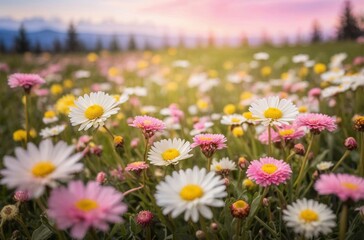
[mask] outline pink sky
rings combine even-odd
[[[67,22],[71,20],[75,21],[86,20],[93,22],[101,22],[108,19],[123,23],[153,24],[175,32],[183,31],[191,34],[205,33],[211,31],[223,36],[236,36],[243,32],[249,35],[259,35],[264,31],[268,32],[271,36],[294,35],[299,31],[303,33],[309,32],[314,19],[318,19],[326,33],[333,32],[337,24],[337,20],[343,6],[344,0],[69,0],[57,1],[39,0],[35,1],[23,0],[14,0],[10,1],[0,0],[1,7],[0,16],[8,16],[19,19],[37,16],[45,18],[52,18],[57,17]],[[355,13],[364,15],[364,0],[351,0]]]

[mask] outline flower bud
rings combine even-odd
[[[242,219],[248,216],[250,211],[250,205],[243,200],[239,200],[235,202],[230,206],[231,213],[233,217]]]
[[[318,178],[319,174],[317,170],[316,169],[312,175],[312,177],[314,180]]]
[[[224,178],[224,182],[227,188],[229,186],[230,182],[231,181],[227,178]]]
[[[248,189],[250,190],[254,188],[255,187],[255,183],[251,180],[247,178],[248,179],[244,179],[243,182],[243,186]]]
[[[305,148],[300,142],[299,144],[295,144],[294,147],[294,152],[298,155],[304,156],[305,154]]]
[[[344,146],[350,151],[357,149],[357,144],[356,140],[352,137],[349,137],[345,139]]]
[[[363,132],[364,130],[364,116],[362,116],[356,115],[356,117],[355,115],[353,119],[354,125],[354,129],[357,131]]]
[[[137,215],[135,219],[137,223],[143,227],[145,227],[149,226],[152,222],[153,218],[153,214],[149,211],[147,210],[143,210],[145,211],[140,211]]]
[[[6,221],[7,220],[11,220],[15,218],[18,214],[18,207],[15,205],[7,205],[3,207],[0,213],[1,218]]]
[[[210,224],[210,228],[212,232],[217,232],[219,227],[217,223],[213,222]]]
[[[20,191],[16,191],[14,195],[14,199],[19,202],[24,202],[29,200],[29,195],[27,191],[22,191],[18,190]]]
[[[197,230],[195,234],[197,239],[202,240],[202,239],[206,239],[206,235],[204,231],[201,230]]]
[[[263,206],[268,207],[270,202],[269,199],[270,198],[263,198],[262,202]]]
[[[96,177],[96,181],[100,184],[101,184],[105,183],[107,179],[106,178],[106,173],[104,172],[99,172]]]
[[[249,161],[244,157],[240,157],[238,161],[238,165],[241,169],[245,169],[249,164]]]
[[[117,149],[119,147],[123,147],[124,140],[122,136],[114,136],[113,143],[114,141],[114,145]]]

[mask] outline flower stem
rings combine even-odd
[[[25,121],[26,138],[26,144],[27,144],[30,138],[30,133],[29,116],[29,110],[28,112],[29,100],[28,93],[25,93],[24,109]]]
[[[341,164],[349,154],[351,152],[348,150],[346,150],[341,158],[335,165],[332,170],[333,173]]]
[[[256,220],[265,228],[272,234],[275,239],[278,237],[278,234],[268,225],[261,219],[257,216],[254,216],[255,221]]]
[[[268,156],[271,156],[272,154],[272,146],[271,131],[271,125],[268,125],[268,141],[269,145],[268,150]]]
[[[208,157],[207,162],[207,170],[210,171],[211,165],[212,157]]]
[[[141,186],[131,189],[123,193],[123,195],[124,197],[129,194],[135,191],[142,189],[144,186],[145,185],[141,185]]]
[[[358,167],[359,175],[363,177],[364,177],[364,132],[361,132],[361,137],[360,135],[361,139],[360,152],[360,161]]]
[[[147,226],[145,230],[146,232],[146,240],[151,240],[151,231],[150,226]]]
[[[145,138],[145,148],[144,152],[143,157],[144,162],[147,162],[147,154],[148,150],[149,140],[148,138]]]
[[[299,186],[304,174],[304,171],[306,167],[308,159],[309,154],[313,145],[314,139],[314,135],[312,135],[311,138],[309,145],[303,160],[302,163],[299,174],[293,186],[297,186],[297,191],[298,193]]]
[[[114,138],[114,136],[110,130],[104,125],[103,128],[104,126],[104,128],[111,137],[113,140]]]
[[[21,217],[19,217],[18,219],[17,217],[17,222],[20,224],[24,231],[24,232],[28,238],[29,239],[31,239],[32,238],[30,233],[27,227]]]
[[[259,209],[262,204],[263,198],[265,197],[269,190],[269,186],[267,187],[265,187],[263,192],[259,198],[258,205],[255,209],[253,213],[252,211],[251,217],[250,215],[246,222],[245,229],[248,229],[250,226]]]
[[[237,219],[236,228],[236,235],[238,239],[241,235],[241,231],[242,219]]]
[[[346,231],[347,227],[347,221],[348,209],[348,205],[345,203],[343,203],[342,209],[340,215],[339,235],[339,240],[345,240]]]

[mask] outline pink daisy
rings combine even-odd
[[[324,130],[327,130],[331,132],[335,130],[336,130],[337,127],[336,122],[334,118],[324,114],[316,113],[309,113],[307,114],[299,115],[296,120],[296,122],[297,126],[301,127],[302,126],[306,127],[314,134],[318,134]]]
[[[285,141],[293,140],[302,138],[305,134],[304,128],[302,127],[298,127],[295,125],[282,125],[277,128],[278,132],[271,130],[271,136],[272,142],[280,142],[282,138]],[[267,128],[259,137],[259,141],[260,141],[264,144],[269,144],[268,134],[268,130]]]
[[[151,138],[157,131],[161,131],[166,128],[165,123],[159,119],[148,116],[136,116],[131,124],[128,125],[134,127],[141,129],[145,138]]]
[[[130,172],[135,172],[136,174],[140,174],[142,170],[146,169],[150,166],[149,165],[142,161],[137,161],[135,162],[130,163],[125,167],[125,171]]]
[[[271,157],[264,157],[257,160],[252,161],[248,168],[246,173],[249,179],[254,181],[261,186],[266,187],[272,185],[278,185],[287,181],[291,176],[292,171],[289,165],[282,160],[278,160]]]
[[[268,145],[269,143],[269,138],[268,129],[265,130],[259,135],[258,140],[263,144],[264,144]],[[272,142],[280,142],[280,138],[278,133],[272,129],[271,130],[271,138]]]
[[[224,135],[220,134],[198,134],[193,138],[193,142],[191,145],[192,148],[199,146],[200,146],[201,150],[206,157],[210,158],[215,152],[217,150],[221,149],[226,148],[226,144],[225,143],[227,140]]]
[[[102,186],[94,181],[89,182],[85,185],[80,181],[73,181],[68,184],[68,187],[60,187],[52,191],[48,203],[49,208],[48,215],[56,222],[57,228],[64,230],[64,229],[71,228],[71,236],[75,238],[82,239],[90,228],[93,228],[105,231],[109,229],[108,223],[118,223],[124,220],[119,216],[123,214],[127,211],[127,206],[122,202],[123,196],[122,194],[111,187]]]
[[[37,85],[44,84],[45,82],[45,80],[38,75],[36,74],[30,74],[17,73],[10,75],[8,79],[8,84],[11,88],[22,87],[26,90],[30,90],[32,86]]]
[[[358,177],[353,175],[345,174],[336,174],[330,173],[332,174],[325,174],[321,175],[319,179],[316,182],[314,186],[317,192],[321,195],[326,195],[333,194],[339,197],[343,201],[350,199],[356,201],[364,199],[364,178]]]

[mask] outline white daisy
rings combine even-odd
[[[253,117],[258,117],[257,121],[261,121],[264,126],[271,125],[277,125],[279,126],[283,124],[289,124],[289,122],[294,120],[298,114],[298,110],[296,106],[289,100],[285,99],[279,99],[279,97],[269,97],[267,98],[259,99],[254,101],[249,108],[249,111],[252,112]]]
[[[318,170],[323,171],[330,169],[334,164],[331,162],[327,161],[323,161],[318,164],[316,166]]]
[[[286,210],[283,211],[284,214],[283,219],[287,222],[287,226],[293,228],[294,232],[303,235],[307,238],[317,237],[320,233],[327,234],[331,232],[332,228],[336,226],[335,220],[336,216],[329,207],[325,205],[313,200],[309,200],[305,199],[300,199],[290,205],[288,205]]]
[[[242,124],[246,119],[241,115],[237,114],[233,114],[231,115],[226,115],[222,116],[221,123],[221,124],[226,125],[238,125]]]
[[[216,207],[221,207],[225,205],[224,201],[220,199],[227,196],[226,190],[225,192],[226,187],[222,178],[216,175],[215,172],[206,173],[206,169],[199,169],[196,165],[193,169],[181,170],[179,172],[174,171],[171,176],[167,176],[164,181],[159,183],[157,186],[157,191],[155,195],[157,205],[163,208],[163,214],[167,214],[171,213],[172,218],[175,218],[179,215],[184,212],[184,220],[187,221],[191,218],[193,222],[197,222],[199,218],[199,213],[204,217],[208,219],[212,219],[213,215],[211,209],[207,206]]]
[[[82,97],[79,97],[75,102],[76,107],[72,107],[71,106],[69,116],[73,127],[80,124],[79,131],[83,130],[87,130],[91,127],[97,128],[104,125],[104,122],[112,115],[117,113],[119,109],[118,105],[119,103],[111,96],[103,92],[92,92],[90,95],[86,94]]]
[[[162,166],[166,166],[172,164],[178,164],[179,161],[192,157],[193,155],[188,153],[193,149],[190,146],[190,142],[177,138],[173,138],[175,139],[162,140],[154,143],[150,150],[148,155],[148,159],[153,165]]]
[[[56,126],[49,128],[47,127],[43,129],[40,131],[40,135],[44,138],[47,138],[59,135],[62,131],[63,132],[66,126],[64,125],[56,125]]]
[[[309,56],[306,54],[299,54],[292,57],[292,62],[295,63],[303,63],[309,60]]]
[[[215,158],[213,161],[210,168],[212,171],[219,172],[227,172],[227,173],[233,170],[236,170],[237,168],[235,162],[226,157],[227,158],[223,158],[219,161],[218,162]]]
[[[43,194],[46,186],[54,187],[57,186],[57,180],[63,181],[71,178],[71,174],[81,171],[83,168],[83,164],[78,162],[82,157],[82,153],[72,154],[74,150],[74,146],[68,146],[65,142],[61,141],[54,145],[50,139],[41,141],[38,149],[33,143],[28,143],[27,150],[19,147],[15,148],[15,157],[7,156],[4,157],[4,162],[5,168],[0,172],[2,176],[1,183],[5,185],[9,188],[16,188],[23,191],[28,191],[31,197],[37,198]]]
[[[255,53],[253,56],[254,59],[257,60],[268,60],[270,56],[269,55],[268,53],[264,52],[257,52],[259,53]]]
[[[45,124],[48,124],[53,123],[57,121],[58,121],[58,117],[57,117],[55,112],[50,110],[48,112],[47,110],[44,114],[43,119],[42,119]]]

